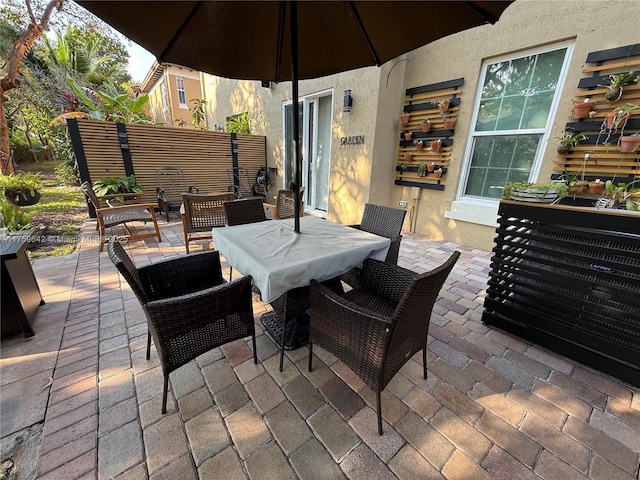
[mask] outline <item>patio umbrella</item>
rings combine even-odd
[[[78,3],[132,40],[156,55],[159,63],[173,63],[218,76],[238,79],[280,82],[292,81],[294,162],[295,168],[295,231],[299,233],[299,191],[301,180],[301,158],[299,154],[298,83],[299,79],[310,79],[367,66],[379,66],[389,60],[444,36],[486,23],[494,23],[511,1],[285,1],[101,1],[85,0]]]

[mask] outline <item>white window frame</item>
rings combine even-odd
[[[180,77],[176,76],[176,82],[178,101],[178,107],[184,109],[188,109],[187,99],[186,92],[186,86],[184,77]],[[182,98],[184,98],[184,102],[182,102]]]
[[[469,174],[473,152],[474,138],[486,135],[494,135],[496,132],[477,133],[475,129],[482,96],[482,88],[484,84],[488,66],[499,62],[516,59],[531,55],[537,55],[565,48],[567,49],[564,64],[560,72],[556,93],[550,107],[546,126],[542,129],[537,129],[509,131],[501,131],[500,134],[511,134],[524,135],[533,133],[542,134],[539,147],[532,165],[528,181],[535,181],[540,172],[545,151],[550,135],[551,127],[555,121],[558,107],[569,69],[574,48],[574,41],[565,41],[485,59],[480,68],[481,76],[478,82],[472,117],[466,143],[460,177],[456,193],[456,198],[451,205],[451,209],[445,212],[445,218],[492,226],[496,226],[499,200],[465,195],[465,191]]]

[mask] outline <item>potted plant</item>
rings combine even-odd
[[[580,119],[588,117],[593,107],[595,106],[596,102],[588,97],[581,101],[575,101],[573,105],[574,117]]]
[[[449,98],[444,98],[446,99],[439,100],[438,99],[436,103],[439,111],[443,113],[447,111],[450,105],[451,99]]]
[[[408,152],[404,153],[404,160],[407,162],[411,162],[413,157],[413,156],[412,152]]]
[[[603,197],[596,202],[596,206],[600,208],[623,208],[632,211],[640,211],[640,188],[635,188],[635,186],[638,182],[638,180],[627,183],[620,183],[614,184],[612,180],[607,180],[605,183],[605,193]]]
[[[429,119],[423,119],[421,123],[421,128],[422,132],[429,132],[431,128],[431,123]]]
[[[455,117],[446,117],[444,121],[444,128],[449,130],[453,129],[454,125],[455,125],[456,119]]]
[[[640,133],[635,133],[628,136],[621,136],[619,140],[619,152],[631,153],[636,152],[640,147]]]
[[[437,139],[430,142],[430,146],[431,150],[435,152],[440,150],[442,144],[442,140],[441,139]]]
[[[424,162],[420,162],[420,163],[418,166],[418,176],[420,177],[424,177],[426,174],[426,166]]]
[[[417,150],[421,150],[423,149],[425,144],[423,140],[419,139],[421,140],[416,140],[415,139],[414,144]]]
[[[406,112],[401,114],[401,123],[404,125],[408,124],[410,117],[410,113]]]
[[[93,182],[93,189],[97,196],[102,196],[123,193],[140,193],[143,191],[141,186],[138,185],[136,181],[135,175],[128,175],[130,176],[112,177],[107,177],[101,178]]]
[[[623,106],[616,108],[612,111],[607,114],[606,119],[606,128],[610,130],[615,130],[619,128],[623,128],[626,124],[631,112],[636,109],[640,109],[640,105],[628,103]]]
[[[443,173],[442,167],[437,169],[433,171],[435,172],[433,172],[436,178],[441,178],[441,177]]]
[[[588,137],[582,133],[574,133],[569,130],[565,130],[563,134],[559,137],[555,137],[559,139],[558,140],[557,152],[560,154],[567,154],[571,152],[572,148],[578,145],[580,141],[588,139]]]
[[[599,179],[595,179],[597,180],[588,183],[588,189],[589,193],[594,194],[601,194],[603,191],[605,187],[605,182],[604,182]]]
[[[430,173],[434,171],[435,167],[435,162],[429,162],[431,163],[427,164],[427,171]]]
[[[605,95],[606,100],[611,101],[615,101],[620,99],[622,95],[623,91],[623,87],[629,84],[635,80],[635,75],[633,71],[628,72],[613,74],[609,75],[610,84],[608,85],[609,89]]]
[[[537,203],[553,203],[566,196],[569,187],[563,182],[552,182],[554,181],[543,184],[537,184],[529,182],[510,182],[503,188],[502,197],[506,199]]]
[[[413,135],[413,133],[409,131],[404,133],[404,137],[406,141],[410,141]]]
[[[22,206],[34,205],[39,201],[40,197],[39,189],[42,189],[42,181],[39,173],[25,172],[20,172],[7,175],[0,175],[0,187],[4,195],[9,202],[15,205]]]

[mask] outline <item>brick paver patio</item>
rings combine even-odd
[[[206,354],[172,374],[167,414],[161,415],[162,372],[155,351],[148,362],[145,358],[147,328],[143,311],[126,282],[121,279],[106,253],[99,254],[93,222],[86,223],[81,251],[67,257],[40,259],[33,265],[47,303],[38,310],[33,339],[14,337],[1,341],[1,424],[3,468],[15,479],[279,479],[490,479],[638,479],[640,447],[640,391],[635,387],[481,323],[482,302],[490,263],[490,253],[405,232],[400,254],[400,265],[421,272],[443,262],[455,248],[463,254],[444,287],[432,317],[428,347],[429,379],[422,380],[420,353],[408,362],[383,393],[384,437],[377,436],[373,393],[343,364],[317,347],[313,373],[307,372],[307,348],[286,352],[284,372],[278,372],[278,348],[263,331],[258,317],[270,307],[254,298],[259,364],[253,365],[250,342],[238,341]],[[184,252],[181,224],[160,222],[164,241],[130,242],[126,248],[138,266]]]

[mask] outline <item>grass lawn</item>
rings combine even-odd
[[[39,240],[29,247],[29,258],[65,255],[74,252],[78,244],[78,235],[82,224],[88,217],[84,195],[75,187],[60,186],[55,173],[55,168],[59,162],[42,162],[44,163],[21,164],[18,169],[25,171],[40,172],[43,180],[43,186],[40,200],[36,205],[21,207],[25,213],[32,216],[27,228],[37,228],[36,234]]]

